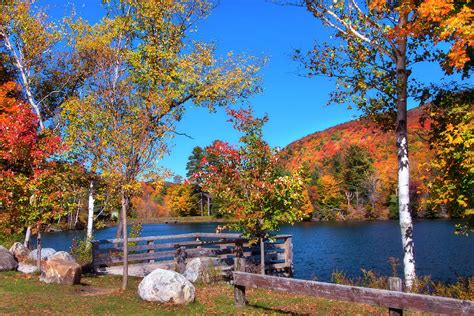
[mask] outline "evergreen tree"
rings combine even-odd
[[[186,167],[186,171],[187,171],[186,175],[188,179],[192,179],[193,175],[197,174],[200,169],[201,171],[201,163],[202,159],[206,156],[206,154],[202,147],[197,146],[195,147],[194,147],[192,152],[190,156],[188,157],[188,161]]]

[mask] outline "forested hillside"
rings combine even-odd
[[[314,133],[292,143],[282,150],[281,155],[285,167],[291,170],[302,167],[311,175],[311,182],[308,188],[310,198],[316,210],[315,216],[321,220],[344,219],[363,219],[395,217],[397,200],[396,195],[397,163],[395,137],[394,132],[384,132],[369,120],[363,118],[341,124],[319,132]],[[429,120],[422,120],[423,111],[420,107],[409,111],[408,128],[410,135],[409,147],[412,196],[412,212],[419,216],[431,216],[425,207],[420,207],[422,179],[426,172],[426,164],[431,156],[427,136],[429,129]]]

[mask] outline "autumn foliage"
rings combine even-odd
[[[228,110],[229,120],[237,131],[241,132],[240,147],[219,140],[214,141],[212,145],[206,148],[207,156],[201,160],[201,167],[195,177],[203,180],[203,188],[221,201],[221,211],[236,220],[230,227],[242,232],[245,237],[255,240],[269,237],[276,231],[281,224],[291,224],[303,220],[312,210],[307,208],[307,196],[304,191],[305,179],[299,170],[285,175],[280,173],[279,164],[279,157],[273,149],[263,140],[262,127],[268,119],[255,117],[250,109],[243,109],[239,110]]]
[[[308,188],[313,203],[317,210],[322,207],[329,211],[324,213],[322,219],[352,219],[385,218],[389,217],[390,200],[391,196],[396,194],[396,175],[393,171],[397,164],[397,158],[395,154],[395,137],[392,133],[383,131],[371,121],[362,118],[335,126],[320,132],[309,135],[288,145],[280,154],[288,169],[294,170],[304,165],[313,175],[312,183]],[[430,120],[421,121],[424,112],[420,107],[409,111],[408,125],[410,132],[410,150],[413,192],[415,198],[412,207],[413,212],[419,212],[419,216],[423,216],[424,209],[420,209],[416,203],[421,198],[418,188],[421,184],[418,179],[427,172],[422,164],[430,160],[432,155],[429,149],[429,144],[423,137],[428,135]],[[373,171],[364,175],[367,183],[359,183],[358,193],[354,189],[347,190],[349,185],[344,176],[344,158],[344,154],[352,145],[365,153],[372,162],[366,165],[367,170],[359,172],[364,173],[373,167]],[[361,192],[372,187],[372,192]],[[376,203],[371,203],[371,194]],[[356,194],[360,195],[358,204]],[[351,207],[347,206],[349,198]]]
[[[2,179],[0,186],[0,204],[4,210],[0,216],[0,228],[5,232],[14,232],[21,231],[26,224],[44,217],[46,211],[50,212],[62,194],[50,183],[54,178],[51,174],[55,172],[55,163],[47,159],[60,150],[60,139],[48,130],[38,133],[38,118],[27,104],[20,99],[18,87],[15,83],[8,81],[0,85],[0,171]],[[30,212],[31,208],[36,211]]]

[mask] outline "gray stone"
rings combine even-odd
[[[67,252],[63,251],[60,251],[53,254],[53,255],[48,258],[48,260],[55,259],[60,259],[73,262],[76,262],[72,255]]]
[[[17,268],[18,264],[14,257],[12,253],[11,253],[5,248],[1,246],[0,247],[0,271],[7,271],[14,270]]]
[[[32,274],[37,272],[38,270],[36,265],[32,264],[24,263],[25,262],[20,262],[18,265],[17,270],[25,274]]]
[[[40,277],[40,281],[47,283],[52,283],[70,285],[79,284],[81,279],[81,266],[74,262],[58,258],[50,258],[42,264],[42,269]]]
[[[13,254],[13,255],[19,262],[27,260],[29,255],[31,251],[21,243],[17,242],[15,242],[11,247],[9,251]]]
[[[188,281],[185,277],[178,273],[173,271],[161,269],[156,269],[142,280],[138,288],[138,294],[143,300],[162,303],[187,304],[193,302],[195,298],[195,289],[192,283]]]
[[[44,260],[48,259],[50,257],[57,252],[56,251],[56,250],[52,248],[45,248],[41,249],[41,259]],[[29,254],[29,258],[32,260],[36,261],[38,256],[38,252],[37,249],[35,249]]]
[[[187,280],[193,283],[200,281],[206,283],[210,283],[210,266],[211,258],[196,258],[189,261],[186,265],[186,269],[183,275]]]

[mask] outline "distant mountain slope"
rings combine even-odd
[[[396,183],[397,173],[396,141],[394,132],[384,133],[368,120],[362,118],[357,120],[350,121],[304,137],[290,144],[281,151],[282,158],[287,168],[294,169],[305,164],[313,169],[317,168],[321,174],[325,172],[327,160],[350,145],[357,145],[367,149],[374,160],[374,166],[379,176],[387,185]],[[423,112],[419,107],[408,111],[409,146],[411,181],[415,185],[423,171],[420,165],[429,159],[430,154],[428,142],[421,137],[429,128],[429,122],[425,122],[423,125],[419,122]]]

